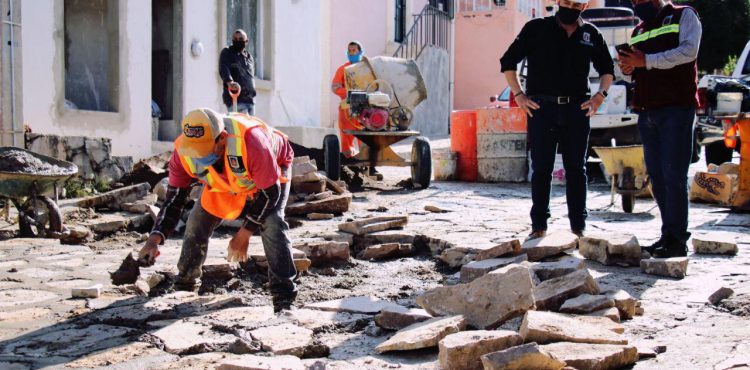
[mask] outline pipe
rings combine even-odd
[[[11,80],[10,84],[11,96],[11,112],[12,132],[13,130],[12,138],[13,146],[18,146],[17,141],[17,136],[16,107],[15,75],[15,46],[13,16],[13,0],[8,0],[9,6],[9,13],[10,41],[11,45],[10,50],[10,68]]]

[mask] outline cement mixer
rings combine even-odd
[[[353,135],[366,145],[361,148],[359,154],[355,157],[342,159],[340,155],[340,144],[336,135],[326,136],[324,140],[325,169],[329,177],[337,180],[340,176],[341,165],[352,167],[401,166],[410,166],[412,170],[412,181],[416,187],[428,188],[431,177],[431,152],[429,142],[416,131],[409,130],[413,117],[413,110],[427,98],[427,90],[418,66],[414,60],[388,57],[363,57],[361,62],[350,65],[345,70],[346,103],[350,114],[361,124],[363,130],[344,130],[345,133]],[[411,161],[404,160],[392,150],[391,145],[412,136],[417,136],[412,146]]]

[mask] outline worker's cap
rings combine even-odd
[[[186,156],[194,158],[201,158],[211,154],[214,148],[216,139],[224,130],[224,125],[222,117],[220,114],[208,108],[198,108],[188,113],[182,121],[182,133],[179,138],[180,142],[178,153],[182,156]]]

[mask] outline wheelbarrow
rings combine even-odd
[[[649,180],[645,164],[644,153],[642,144],[635,146],[605,147],[592,147],[600,158],[606,174],[609,175],[611,184],[611,201],[610,205],[614,205],[616,194],[620,194],[622,201],[622,207],[625,213],[632,213],[634,207],[636,196],[649,193]]]
[[[57,203],[60,185],[79,172],[75,164],[14,147],[0,147],[0,156],[6,155],[13,151],[19,151],[40,161],[50,169],[38,172],[29,172],[23,169],[10,169],[0,165],[0,199],[4,204],[4,209],[0,213],[8,221],[10,213],[9,204],[12,203],[18,211],[18,218],[21,237],[59,237],[63,230],[62,219]]]

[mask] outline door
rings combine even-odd
[[[181,0],[152,0],[152,83],[151,87],[153,124],[152,128],[155,132],[152,138],[162,141],[173,141],[179,134],[179,124],[182,114],[181,98],[182,94],[181,43],[182,45]]]

